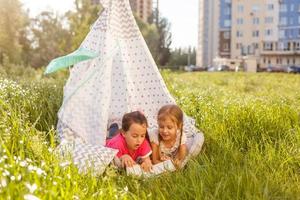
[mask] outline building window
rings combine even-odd
[[[252,12],[258,12],[260,10],[260,6],[256,4],[252,6]]]
[[[285,51],[289,51],[290,49],[290,42],[286,42],[285,41],[283,50]]]
[[[293,11],[294,11],[294,4],[291,4],[290,10]]]
[[[269,24],[273,23],[273,17],[265,17],[265,23]],[[300,24],[300,23],[299,22],[299,24]]]
[[[287,63],[289,66],[290,62],[289,58],[287,58],[287,59]]]
[[[300,26],[300,16],[298,16],[298,23]]]
[[[224,26],[226,27],[230,27],[231,25],[231,20],[227,19],[225,20],[224,21]]]
[[[287,4],[280,4],[280,9],[279,7],[280,12],[287,12],[288,11],[287,8]]]
[[[242,5],[238,5],[237,9],[239,13],[243,13],[244,11],[244,6]]]
[[[253,18],[252,22],[253,20],[253,24],[259,24],[259,19],[260,18],[256,17],[254,18]]]
[[[267,10],[271,11],[274,10],[274,5],[272,4],[267,4]]]
[[[241,31],[237,31],[236,34],[237,37],[243,37],[243,32]]]
[[[278,45],[278,50],[283,50],[284,48],[284,43],[283,42],[279,42]]]
[[[291,25],[295,24],[294,23],[294,18],[290,18],[289,23]]]
[[[284,33],[285,38],[286,38],[290,37],[291,33],[292,35],[291,30],[285,30],[285,35]]]
[[[224,51],[228,51],[229,49],[229,45],[230,44],[227,43],[223,44],[223,49]]]
[[[259,37],[259,31],[257,30],[255,31],[253,31],[252,34],[253,37]]]
[[[300,49],[300,42],[296,42],[295,47],[298,52]]]
[[[287,17],[281,17],[280,20],[280,25],[287,25]]]
[[[226,9],[225,7],[224,14],[226,15],[230,15],[231,13],[231,9],[227,7]]]
[[[268,29],[266,30],[265,31],[265,36],[272,36],[273,34],[273,33],[272,29]]]
[[[285,36],[285,31],[283,30],[279,30],[279,36],[280,38],[284,38]]]
[[[264,50],[273,50],[273,46],[272,42],[265,42],[264,45]]]
[[[230,32],[224,32],[223,36],[225,40],[226,39],[230,39]]]
[[[243,18],[239,18],[238,17],[237,22],[238,25],[242,25],[244,21]]]

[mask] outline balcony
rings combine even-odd
[[[300,55],[300,41],[293,41],[285,43],[275,42],[262,42],[264,43],[260,46],[262,47],[260,52],[261,52],[262,55]]]

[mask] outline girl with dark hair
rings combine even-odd
[[[117,135],[106,141],[106,146],[115,149],[119,150],[117,157],[121,162],[121,167],[131,167],[136,163],[140,164],[142,169],[145,171],[150,171],[152,164],[150,158],[152,152],[151,147],[147,139],[147,128],[148,126],[146,117],[139,111],[129,113],[125,114],[122,119],[122,129],[117,132]]]

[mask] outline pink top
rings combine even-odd
[[[119,150],[117,157],[120,157],[126,154],[130,156],[135,162],[138,157],[144,158],[151,155],[152,152],[151,147],[147,139],[145,139],[138,149],[132,153],[130,153],[126,143],[125,139],[123,135],[119,133],[114,137],[106,142],[106,146],[111,148]]]

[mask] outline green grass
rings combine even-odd
[[[109,168],[101,177],[94,177],[90,175],[80,175],[75,166],[62,163],[54,155],[53,151],[57,145],[55,127],[57,120],[57,113],[62,100],[62,89],[65,81],[66,73],[60,73],[50,77],[42,77],[40,72],[34,72],[27,69],[26,73],[20,72],[8,73],[4,70],[0,70],[0,121],[0,199],[24,199],[25,194],[32,194],[42,199],[222,199],[300,199],[300,75],[260,73],[256,74],[236,73],[184,73],[164,71],[162,73],[170,91],[178,103],[186,113],[196,119],[196,126],[203,131],[205,136],[205,142],[201,154],[189,163],[185,169],[177,172],[145,180],[138,180]]]

